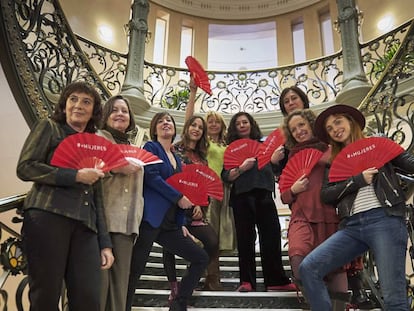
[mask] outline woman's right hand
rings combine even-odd
[[[239,169],[243,171],[244,172],[251,169],[254,165],[256,161],[256,158],[251,157],[253,158],[248,158],[244,160],[244,161],[239,167]]]
[[[278,164],[285,156],[285,149],[283,145],[281,146],[280,146],[276,149],[275,150],[272,154],[271,159],[271,163],[274,164]]]
[[[76,182],[82,183],[84,184],[91,185],[95,183],[98,179],[104,177],[104,174],[102,170],[93,168],[83,168],[79,170],[78,169],[76,176]]]
[[[378,173],[378,169],[374,168],[368,168],[368,169],[363,171],[362,174],[365,181],[368,185],[372,183],[373,181],[374,176]]]
[[[180,208],[183,209],[191,209],[193,206],[192,202],[184,195],[177,203]]]
[[[307,190],[308,188],[309,180],[304,173],[293,185],[292,185],[290,189],[293,194],[298,194]]]

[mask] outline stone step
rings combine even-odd
[[[132,311],[169,311],[168,307],[134,307],[133,306]],[[242,311],[253,310],[270,311],[274,311],[275,309],[259,308],[255,309],[251,308],[227,308],[224,310],[229,311]],[[189,307],[188,310],[191,311],[215,311],[218,309],[216,308],[203,308]],[[287,309],[277,309],[279,311],[301,311],[304,309],[294,309],[291,308]],[[374,309],[377,310],[381,310],[379,309]]]
[[[237,254],[229,254],[225,256],[220,256],[220,269],[221,281],[224,291],[205,291],[201,290],[205,279],[201,277],[199,287],[194,292],[191,301],[189,301],[189,311],[210,311],[219,309],[225,311],[231,311],[254,310],[258,309],[265,310],[309,310],[308,306],[305,302],[300,292],[266,292],[262,275],[261,260],[259,255],[256,256],[257,269],[257,291],[246,293],[237,292],[236,290],[239,285],[239,271]],[[168,280],[167,280],[162,262],[162,249],[159,245],[155,244],[152,250],[144,272],[139,281],[135,293],[133,311],[163,311],[168,310],[168,297],[170,292]],[[178,281],[180,280],[187,267],[186,261],[176,256],[176,268]],[[291,271],[286,250],[283,253],[283,261],[285,270],[290,277]],[[370,310],[381,310],[379,308]]]
[[[195,308],[224,309],[237,307],[238,308],[253,309],[270,308],[274,310],[283,309],[287,307],[295,309],[300,309],[307,308],[307,304],[301,303],[301,295],[295,292],[256,292],[242,293],[233,291],[206,291],[196,290],[193,294],[192,298],[189,302],[190,306]],[[168,296],[170,292],[169,290],[151,289],[137,289],[135,298],[134,299],[134,306],[151,307],[167,307]]]

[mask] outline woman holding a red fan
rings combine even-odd
[[[301,110],[309,108],[309,100],[305,92],[297,86],[291,86],[283,89],[280,95],[279,100],[279,106],[282,113],[285,118],[292,112],[296,110]],[[288,159],[289,150],[284,147],[277,149],[277,158],[280,160],[275,163],[276,170],[276,174],[279,175],[286,164]]]
[[[210,226],[214,229],[218,236],[219,242],[219,252],[234,252],[236,247],[234,221],[232,209],[229,207],[228,200],[230,192],[228,185],[223,183],[224,197],[222,201],[212,198],[206,212],[206,218]],[[214,170],[217,175],[220,176],[223,166],[224,153],[227,145],[225,140],[227,127],[223,117],[219,112],[213,111],[207,111],[204,117],[205,122],[207,126],[206,130],[208,139],[207,153],[206,157],[209,167]],[[211,259],[207,270],[207,274],[203,290],[223,290],[220,283],[219,264],[219,257]],[[190,95],[186,109],[186,120],[191,118],[194,114],[194,108],[196,99],[197,87],[193,77],[191,76],[189,85],[190,91]]]
[[[20,179],[33,182],[33,186],[26,198],[23,209],[23,235],[24,249],[28,263],[30,311],[58,310],[63,281],[67,287],[68,306],[70,310],[99,311],[100,299],[101,269],[109,269],[114,261],[111,241],[106,226],[102,200],[102,184],[100,180],[105,174],[99,169],[93,168],[74,169],[51,166],[50,161],[58,145],[66,137],[80,133],[94,133],[101,116],[102,109],[100,95],[92,86],[84,82],[75,82],[66,86],[62,92],[51,120],[42,120],[38,122],[28,136],[21,152],[17,167],[17,174]]]
[[[347,266],[348,280],[348,285],[352,292],[352,297],[351,302],[360,307],[368,307],[372,306],[372,302],[367,295],[366,291],[363,287],[363,283],[361,277],[361,272],[363,268],[363,261],[362,257],[357,257]],[[279,99],[279,104],[282,114],[286,117],[292,112],[296,110],[301,110],[309,108],[310,102],[307,94],[299,87],[294,85],[289,87],[284,88],[281,93]],[[276,175],[279,176],[286,164],[289,156],[289,149],[284,146],[284,148],[278,148],[276,156],[279,160],[276,164]]]
[[[157,241],[166,251],[179,256],[190,262],[187,272],[182,278],[177,296],[170,305],[170,311],[187,311],[187,304],[190,297],[208,263],[208,254],[194,242],[185,226],[185,211],[192,208],[193,204],[188,198],[166,182],[170,176],[181,171],[181,161],[173,150],[173,144],[176,134],[175,122],[171,115],[166,112],[158,112],[152,119],[150,125],[150,135],[152,140],[144,145],[144,149],[158,156],[164,162],[145,166],[144,181],[144,212],[137,239],[135,243],[132,256],[127,299],[127,310],[131,310],[136,286],[139,279],[144,270],[153,242]]]
[[[265,288],[269,291],[278,290],[297,290],[285,273],[282,261],[280,224],[273,196],[275,189],[274,176],[270,162],[259,171],[255,157],[241,160],[242,164],[222,171],[223,180],[232,184],[230,203],[233,209],[236,229],[240,276],[240,285],[237,291],[247,292],[256,290],[256,270],[255,255],[256,225],[258,232]],[[227,143],[230,144],[240,139],[251,139],[259,142],[262,137],[260,128],[252,116],[245,112],[239,112],[232,117],[228,130]]]
[[[389,311],[409,310],[407,297],[405,261],[408,236],[404,217],[405,213],[406,199],[398,178],[394,171],[394,166],[409,173],[414,173],[414,157],[406,152],[392,154],[381,164],[372,165],[376,156],[380,157],[390,154],[390,147],[385,150],[377,150],[375,145],[364,145],[367,141],[362,132],[366,120],[360,111],[350,106],[338,104],[328,108],[319,115],[315,123],[315,132],[320,139],[332,145],[332,166],[325,179],[321,194],[323,202],[336,206],[340,220],[340,229],[305,257],[299,270],[311,309],[317,311],[333,310],[323,278],[330,272],[342,266],[358,256],[369,250],[373,253],[379,278],[385,309]],[[348,155],[353,159],[342,172],[344,177],[332,176],[331,172],[337,161],[348,147],[356,147],[358,150]],[[361,167],[359,172],[353,171],[364,159],[365,155],[371,157],[371,164]],[[395,143],[383,137],[391,147]]]
[[[321,202],[320,195],[324,175],[325,167],[330,156],[330,150],[327,144],[314,137],[313,128],[316,117],[314,113],[308,109],[292,111],[284,120],[283,127],[286,139],[286,145],[289,150],[289,159],[280,177],[279,183],[282,203],[289,204],[291,211],[288,233],[288,241],[289,245],[288,252],[295,283],[301,288],[301,278],[299,272],[299,266],[307,254],[337,230],[339,219],[334,208],[330,205]],[[346,274],[343,269],[339,269],[328,275],[326,280],[331,293],[342,293],[347,296],[348,287]]]
[[[103,192],[104,204],[104,208],[108,229],[110,233],[113,246],[113,252],[116,259],[114,263],[110,269],[103,271],[101,310],[110,311],[125,310],[126,306],[126,293],[128,289],[130,266],[134,242],[139,232],[139,226],[142,218],[143,210],[143,168],[136,164],[129,164],[116,169],[112,169],[110,174],[107,174],[103,180],[104,194]],[[129,144],[128,136],[128,132],[135,129],[135,124],[134,117],[127,99],[120,95],[116,95],[107,100],[103,108],[102,129],[97,133],[115,144]]]
[[[196,164],[207,165],[206,159],[208,144],[206,132],[206,124],[203,118],[199,116],[192,116],[184,123],[181,140],[174,145],[175,153],[181,161],[181,165]],[[186,213],[188,219],[186,227],[193,236],[202,242],[204,250],[206,251],[210,258],[209,262],[216,259],[217,263],[219,258],[218,238],[216,232],[206,220],[206,212],[207,206],[195,206]],[[176,277],[175,260],[175,256],[166,250],[163,250],[163,260],[164,266],[171,289],[170,301],[178,294],[178,285]],[[219,271],[214,271],[217,278],[216,282],[219,283]],[[207,274],[207,281],[212,277]],[[217,270],[220,268],[217,264]]]

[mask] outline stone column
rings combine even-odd
[[[355,4],[355,0],[337,0],[338,12],[338,21],[342,44],[343,54],[343,88],[336,98],[336,102],[352,105],[357,107],[366,95],[372,86],[369,84],[363,69],[362,60],[358,37],[358,12]]]
[[[132,17],[128,24],[129,32],[129,49],[127,63],[127,69],[125,78],[121,93],[129,99],[135,114],[139,114],[149,108],[149,104],[144,97],[143,72],[144,68],[145,42],[148,30],[147,20],[149,9],[149,5],[148,0],[134,0],[132,7]]]

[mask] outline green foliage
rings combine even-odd
[[[400,43],[395,43],[391,45],[390,45],[383,56],[378,59],[375,63],[373,67],[372,71],[375,75],[377,77],[382,74],[388,64],[392,59],[395,54],[398,50],[400,45]]]
[[[398,42],[393,44],[389,46],[384,55],[377,60],[374,64],[372,71],[377,78],[380,76],[399,49],[400,47],[400,43]],[[401,57],[402,62],[405,64],[403,68],[403,72],[407,70],[410,70],[410,67],[414,62],[414,53],[411,51]],[[406,66],[408,65],[406,64],[410,64],[410,66]]]
[[[168,93],[163,97],[162,102],[162,106],[169,109],[179,109],[183,104],[186,105],[188,101],[190,93],[190,90],[187,88],[180,89],[176,88],[177,89],[172,90],[172,92]]]

